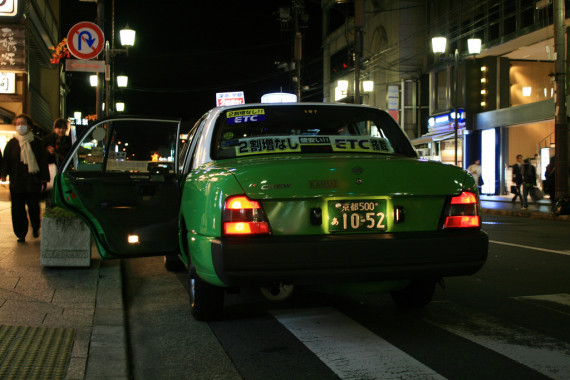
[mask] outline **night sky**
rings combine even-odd
[[[115,0],[115,18],[116,48],[121,48],[117,32],[127,24],[137,32],[135,46],[129,49],[128,56],[119,53],[114,59],[115,75],[122,73],[129,77],[129,88],[115,91],[115,99],[125,101],[127,114],[179,117],[189,120],[195,120],[215,105],[215,92],[244,91],[246,103],[258,102],[265,92],[294,92],[289,73],[277,67],[276,61],[291,62],[292,32],[282,30],[278,15],[279,7],[291,6],[291,1],[271,0],[225,1],[167,0],[160,1],[140,0]],[[304,92],[303,101],[322,101],[322,64],[320,0],[307,0],[304,7],[309,16],[307,28],[303,30],[303,85],[309,85],[311,89]],[[95,114],[95,89],[89,86],[87,73],[67,73],[67,79],[71,90],[67,97],[68,113],[79,110],[84,114]],[[70,28],[76,23],[82,21],[96,22],[97,3],[62,0],[62,35],[66,36]],[[104,32],[107,40],[111,40],[111,18],[112,0],[106,0],[105,5],[105,21]]]

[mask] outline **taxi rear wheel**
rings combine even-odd
[[[434,294],[436,283],[436,279],[414,279],[404,289],[391,292],[391,297],[398,306],[404,308],[420,308],[426,306],[432,299]]]
[[[189,273],[189,289],[191,308],[191,313],[196,320],[205,321],[219,319],[222,315],[224,300],[224,288],[212,285],[204,281],[198,277],[194,268],[190,266]]]
[[[164,264],[165,268],[167,271],[176,272],[186,269],[185,268],[184,264],[177,255],[167,255],[165,256],[164,257]]]

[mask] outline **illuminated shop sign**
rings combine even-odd
[[[428,118],[428,130],[431,131],[450,129],[453,129],[455,122],[456,112],[449,112],[443,114],[433,115]],[[459,109],[458,113],[458,125],[460,128],[465,126],[465,114],[464,110]]]
[[[0,72],[0,94],[15,94],[16,92],[16,77],[15,73]]]

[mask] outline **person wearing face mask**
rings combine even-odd
[[[14,119],[13,124],[16,130],[16,135],[6,145],[0,169],[0,178],[5,181],[7,176],[10,182],[9,186],[12,205],[11,210],[13,230],[19,242],[24,242],[28,231],[28,214],[34,237],[38,237],[40,229],[40,206],[41,192],[45,189],[50,178],[46,152],[40,139],[35,136],[32,132],[33,121],[29,115],[21,114]],[[26,205],[28,210],[26,216]]]

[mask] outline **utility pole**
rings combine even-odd
[[[353,55],[354,61],[354,103],[361,104],[360,87],[360,65],[362,54],[362,30],[364,26],[365,20],[364,0],[355,0],[354,4],[355,8],[354,17],[354,51]]]
[[[100,119],[102,115],[102,109],[103,87],[101,79],[101,73],[97,73],[96,101],[96,109],[95,111],[97,119]],[[104,12],[104,4],[103,0],[97,0],[97,24],[104,32],[104,21],[105,17]]]
[[[553,8],[554,14],[554,42],[556,55],[555,72],[555,82],[556,86],[555,99],[555,165],[556,169],[555,182],[555,197],[558,199],[564,195],[568,194],[568,127],[566,107],[566,93],[565,89],[566,75],[565,25],[565,7],[564,0],[554,0]]]
[[[294,41],[293,54],[295,70],[295,74],[293,80],[295,83],[295,92],[297,96],[298,101],[301,102],[301,91],[302,87],[301,80],[301,71],[302,49],[302,34],[300,31],[300,19],[304,11],[304,4],[303,0],[293,0],[293,4],[294,32]]]

